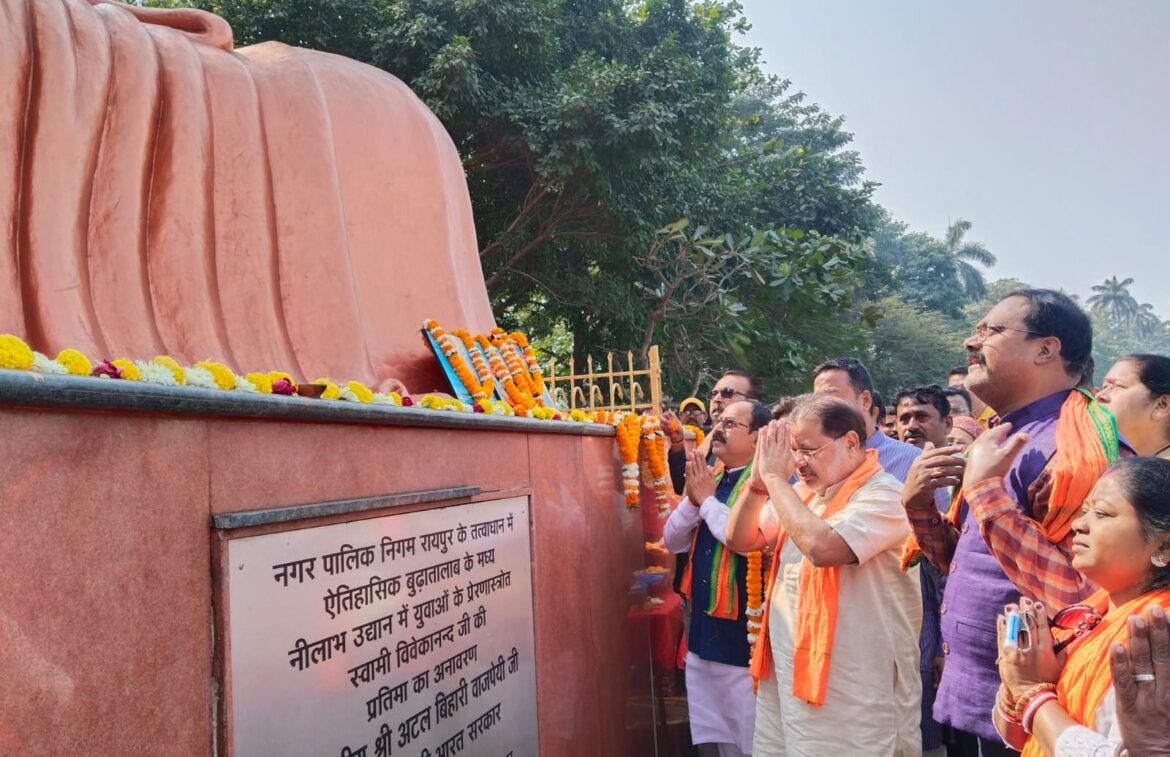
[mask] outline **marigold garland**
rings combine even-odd
[[[65,368],[70,375],[89,376],[92,371],[92,364],[88,358],[77,349],[67,348],[57,353],[56,362]]]
[[[181,365],[175,360],[169,356],[163,355],[159,355],[154,358],[153,363],[164,366],[170,370],[174,378],[175,384],[182,385],[186,383],[185,371]]]
[[[207,359],[196,363],[196,366],[205,369],[211,373],[218,388],[222,390],[231,390],[236,388],[237,384],[237,378],[234,373],[225,365]]]
[[[467,352],[471,357],[476,377],[483,390],[483,395],[480,399],[489,400],[495,390],[495,380],[490,369],[487,364],[473,337],[465,330],[455,330],[450,333],[462,341]]]
[[[531,394],[521,390],[513,379],[511,372],[501,356],[499,350],[493,349],[490,341],[482,335],[476,335],[475,339],[488,357],[489,365],[499,384],[504,390],[517,415],[525,416],[531,414],[526,412],[536,406],[536,401]]]
[[[347,381],[341,392],[341,398],[351,401],[356,401],[362,403],[372,403],[374,400],[374,392],[361,382],[354,380]]]
[[[429,319],[422,325],[439,346],[441,351],[455,371],[461,383],[475,399],[487,399],[491,392],[490,388],[484,386],[480,381],[459,352],[454,341],[440,326],[436,320]]]
[[[272,394],[272,382],[267,373],[261,372],[254,372],[245,374],[245,378],[254,385],[259,393],[268,394]]]
[[[628,509],[635,509],[639,503],[639,477],[638,454],[639,442],[641,434],[641,425],[637,415],[631,413],[619,417],[614,421],[615,435],[622,463],[622,471],[623,487],[626,505]]]
[[[545,391],[542,372],[534,352],[530,346],[527,337],[521,332],[517,331],[512,333],[510,337],[522,351],[530,378],[534,395],[539,396],[543,395]]]
[[[23,340],[13,334],[0,334],[0,368],[20,370],[27,370],[32,367],[35,359],[33,351]]]
[[[542,420],[615,423],[620,416],[604,412],[590,414],[580,409],[564,413],[553,407],[546,407],[541,399],[532,395],[533,388],[543,393],[543,382],[526,337],[521,333],[506,334],[500,328],[493,332],[505,350],[492,349],[491,343],[482,335],[474,338],[465,331],[453,332],[466,345],[474,367],[473,374],[457,350],[451,351],[452,337],[445,334],[434,320],[425,325],[435,331],[436,342],[446,342],[448,358],[454,355],[453,365],[462,363],[464,375],[477,395],[473,405],[436,395],[424,396],[419,404],[425,408],[506,416],[534,417]],[[292,395],[297,393],[297,385],[291,374],[281,371],[253,372],[238,376],[228,365],[208,359],[186,367],[168,355],[158,355],[149,360],[108,359],[95,363],[77,349],[65,348],[55,359],[34,351],[21,338],[11,334],[0,334],[0,368],[37,371],[42,373],[82,375],[172,386],[187,386],[237,392]],[[322,398],[408,407],[415,404],[410,397],[375,392],[359,380],[338,384],[326,377],[311,382],[324,386]],[[496,379],[493,373],[504,377],[503,385],[511,403],[493,399]],[[627,427],[636,459],[639,428],[637,418],[631,417]],[[485,353],[495,364],[489,367],[484,361]],[[514,346],[523,351],[524,361],[519,357]],[[483,349],[475,349],[477,341]]]
[[[689,430],[695,435],[695,445],[697,446],[701,445],[705,437],[705,432],[699,426],[688,424],[683,427]]]
[[[658,418],[646,415],[642,424],[642,437],[652,484],[655,494],[656,505],[661,518],[666,518],[670,512],[670,508],[666,462],[664,448],[664,433]]]
[[[133,361],[122,358],[110,361],[111,365],[118,370],[121,378],[126,380],[137,381],[141,380],[141,373]]]

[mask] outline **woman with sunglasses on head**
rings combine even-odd
[[[998,620],[1001,686],[993,716],[998,730],[1010,747],[1022,749],[1023,757],[1101,755],[1114,755],[1122,741],[1110,668],[1110,649],[1127,641],[1129,624],[1146,622],[1129,617],[1153,611],[1155,605],[1170,606],[1170,461],[1153,458],[1125,458],[1111,465],[1093,487],[1074,526],[1072,566],[1100,589],[1083,604],[1057,612],[1025,598],[1008,606]],[[968,449],[967,473],[976,488],[1003,488],[1003,477],[1027,440],[1016,434],[1000,447],[1010,429],[1006,424],[982,435]],[[1154,685],[1152,671],[1142,671],[1135,676],[1139,685]]]
[[[1102,388],[1096,395],[1097,400],[1111,411],[1117,420],[1118,432],[1128,440],[1136,453],[1142,456],[1170,458],[1170,357],[1150,354],[1133,354],[1121,357],[1108,371]]]

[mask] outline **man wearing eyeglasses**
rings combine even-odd
[[[763,383],[757,376],[738,370],[728,370],[723,374],[709,394],[709,415],[713,432],[726,407],[732,403],[747,400],[763,400]],[[667,412],[663,416],[663,427],[671,442],[668,457],[669,472],[677,494],[683,494],[685,483],[687,457],[685,449],[685,439],[681,421],[675,414]],[[707,459],[709,464],[714,464],[714,458],[711,452],[711,435],[707,435],[706,444],[700,446],[700,451]],[[681,574],[681,565],[676,573]]]
[[[748,482],[759,429],[771,422],[769,409],[757,400],[732,402],[723,407],[711,433],[711,449],[723,466],[714,476],[704,456],[696,450],[689,453],[686,465],[686,494],[664,526],[663,536],[666,547],[674,553],[690,553],[690,562],[680,590],[689,600],[690,623],[687,637],[686,680],[692,741],[697,745],[710,745],[722,756],[750,755],[754,730],[755,706],[752,678],[748,670],[750,651],[747,635],[747,559],[726,547],[725,530],[730,506]]]
[[[964,344],[968,352],[967,391],[998,411],[1013,433],[1027,434],[1028,441],[1006,478],[1012,501],[988,495],[995,482],[962,481],[955,472],[957,459],[948,449],[929,450],[915,464],[941,487],[963,484],[962,497],[944,518],[928,496],[904,493],[903,504],[922,554],[948,577],[940,610],[945,666],[934,709],[935,718],[957,730],[956,754],[1008,755],[991,721],[999,684],[995,619],[1004,606],[1023,595],[1039,601],[1050,616],[1087,596],[1090,588],[1071,566],[1069,547],[1071,521],[1101,470],[1119,452],[1118,439],[1106,413],[1090,397],[1075,391],[1093,346],[1090,320],[1070,298],[1053,290],[1019,290],[1008,295],[987,313]]]
[[[737,549],[774,548],[773,571],[751,672],[760,678],[754,751],[756,757],[818,757],[822,755],[872,755],[915,757],[922,754],[919,727],[921,687],[917,638],[921,615],[918,576],[899,570],[899,557],[909,529],[900,507],[901,483],[880,468],[876,451],[865,449],[864,440],[874,425],[850,401],[816,393],[800,399],[786,422],[778,421],[761,431],[747,493],[738,501],[727,524],[728,542]]]
[[[814,393],[839,397],[852,405],[868,418],[874,395],[870,374],[864,364],[853,358],[837,358],[821,364],[814,371]],[[921,704],[929,705],[934,691],[935,661],[939,640],[938,620],[939,614],[939,590],[928,573],[920,572],[919,577],[923,623],[919,637],[919,667],[923,694]],[[868,436],[863,442],[865,449],[876,451],[882,469],[904,484],[915,460],[922,454],[919,447],[890,437],[870,423],[868,430]],[[942,747],[941,727],[932,717],[928,707],[921,707],[920,732],[922,747],[927,753]],[[948,499],[946,491],[939,489],[928,492],[928,498],[940,512],[945,510]]]

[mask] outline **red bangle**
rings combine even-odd
[[[1001,716],[1007,721],[1014,724],[1020,724],[1021,720],[1012,703],[1008,702],[1005,695],[1005,691],[1002,686],[996,695],[996,706]]]
[[[766,487],[759,487],[753,483],[749,485],[749,491],[756,494],[767,496],[770,494]]]
[[[1048,702],[1057,700],[1057,695],[1051,691],[1045,691],[1034,696],[1027,706],[1020,720],[1025,733],[1031,735],[1033,722],[1036,715],[1041,707]]]

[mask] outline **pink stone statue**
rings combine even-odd
[[[393,375],[414,388],[441,386],[440,372],[417,331],[425,317],[487,333],[494,324],[479,263],[467,187],[457,151],[439,121],[401,81],[382,71],[341,57],[270,42],[234,51],[228,23],[202,11],[149,9],[87,0],[0,0],[0,332],[15,332],[46,353],[73,346],[94,357],[148,358],[161,353],[189,362],[207,358],[226,362],[238,371],[287,370],[305,380],[323,376],[381,384]]]

